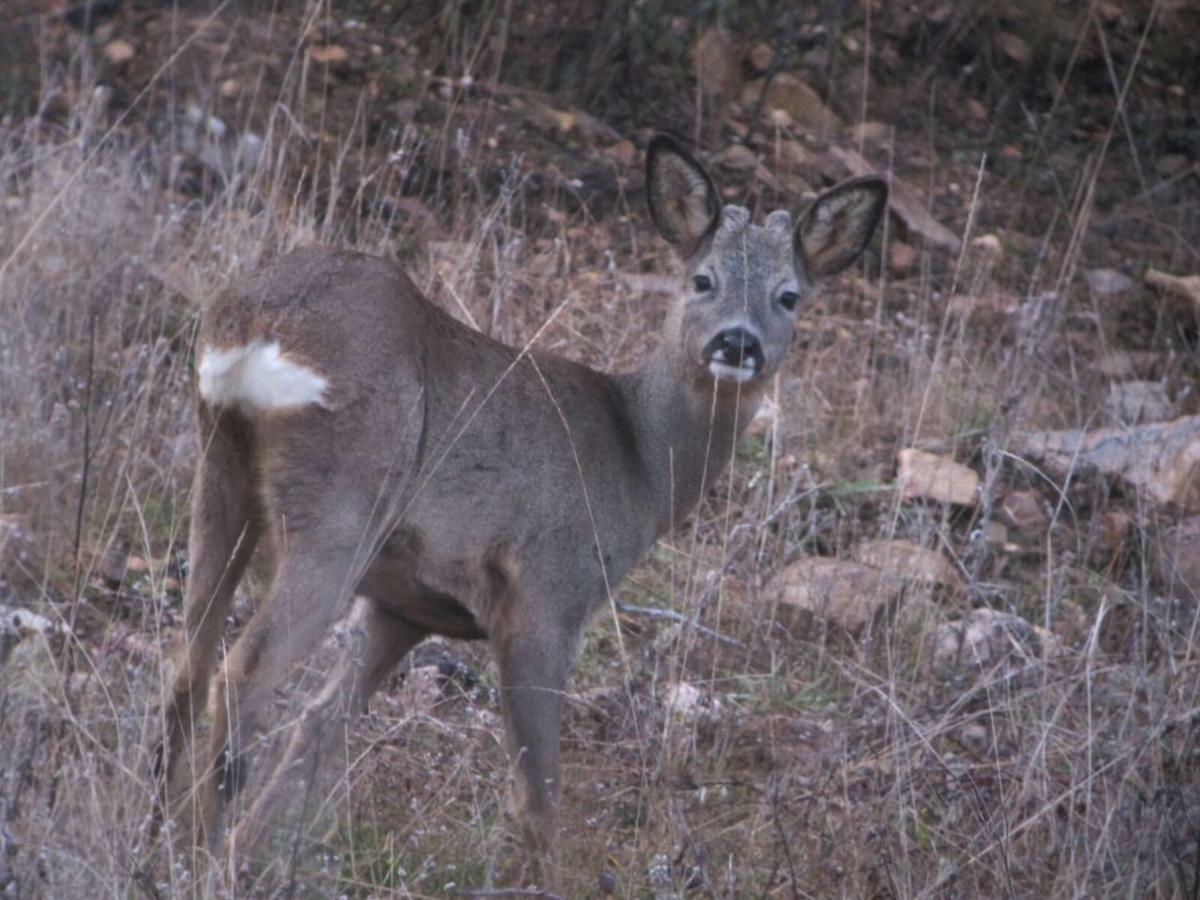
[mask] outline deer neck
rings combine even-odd
[[[762,387],[722,383],[714,398],[714,384],[710,379],[696,380],[688,368],[671,359],[654,361],[641,370],[622,377],[622,387],[647,480],[647,490],[657,518],[657,535],[680,524],[729,463],[738,438],[755,414],[762,395]]]

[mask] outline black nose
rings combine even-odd
[[[732,328],[720,332],[711,340],[706,349],[706,354],[709,361],[719,362],[734,366],[752,366],[756,372],[762,369],[764,361],[761,343],[757,336],[743,328]]]

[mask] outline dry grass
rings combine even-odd
[[[958,260],[927,255],[912,277],[848,277],[819,301],[777,386],[778,415],[769,429],[748,439],[718,491],[621,586],[624,603],[674,611],[710,632],[674,621],[600,616],[586,635],[564,729],[563,873],[570,896],[1200,896],[1200,617],[1186,585],[1173,598],[1143,573],[1159,515],[1084,473],[1044,474],[1008,453],[1021,430],[1088,422],[1102,389],[1063,334],[1090,311],[1077,274],[1093,214],[1098,163],[1081,174],[1032,250],[1014,249],[1000,262],[969,248]],[[81,64],[56,86],[77,99],[60,124],[9,125],[0,136],[0,602],[41,613],[54,627],[4,647],[0,697],[0,887],[25,896],[174,896],[231,890],[219,873],[203,883],[148,828],[152,793],[149,754],[167,681],[164,652],[178,632],[190,474],[196,454],[190,399],[191,339],[198,306],[241,273],[297,244],[319,241],[405,257],[429,295],[455,315],[509,342],[526,341],[561,302],[566,306],[540,344],[606,370],[624,368],[651,352],[661,298],[628,275],[672,266],[629,201],[602,219],[565,197],[549,219],[527,199],[529,170],[460,125],[452,102],[441,127],[368,138],[362,117],[314,160],[303,84],[287,82],[250,155],[182,115],[155,130],[115,129]],[[504,806],[508,782],[492,670],[479,647],[447,649],[472,676],[422,686],[410,675],[346,735],[352,765],[337,773],[320,847],[293,860],[291,889],[310,895],[427,897],[508,883],[515,870]],[[763,586],[802,554],[845,557],[876,536],[935,546],[960,568],[965,588],[854,635],[797,626]],[[902,446],[929,447],[975,465],[991,498],[1000,487],[1031,489],[1054,501],[1051,523],[1012,553],[979,539],[995,511],[987,500],[974,512],[900,500],[893,486],[894,453]],[[1016,611],[1060,634],[1061,652],[1018,654],[985,668],[940,669],[929,660],[934,630],[973,603]],[[435,180],[437,240],[388,204],[416,171]],[[1105,557],[1094,519],[1110,508],[1134,512],[1131,542]],[[1017,313],[952,314],[947,296],[1016,297]],[[969,224],[994,199],[972,161],[955,170],[979,193],[965,204]],[[180,168],[171,148],[181,141],[213,156],[199,173]],[[696,708],[671,703],[681,682],[699,690]],[[1096,312],[1101,340],[1119,340],[1117,320]],[[241,625],[255,597],[254,578],[233,616]],[[1172,362],[1171,378],[1194,375],[1187,362]],[[442,153],[466,162],[433,168]]]

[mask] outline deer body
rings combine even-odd
[[[525,838],[539,865],[550,852],[558,784],[558,727],[563,693],[577,641],[588,618],[663,532],[680,522],[718,475],[791,340],[795,301],[821,263],[857,257],[882,211],[883,184],[863,180],[819,200],[807,231],[793,235],[790,218],[777,212],[759,229],[739,207],[720,209],[712,183],[694,159],[661,137],[651,147],[648,184],[655,222],[688,263],[689,281],[669,313],[663,340],[642,370],[614,377],[555,356],[508,347],[464,326],[428,302],[397,265],[381,259],[322,249],[295,251],[217,300],[203,314],[198,344],[199,414],[204,451],[194,493],[185,638],[167,716],[164,755],[169,793],[204,697],[233,589],[259,537],[267,536],[275,565],[270,595],[223,663],[210,753],[200,772],[201,831],[215,849],[223,805],[241,784],[248,742],[261,725],[273,691],[357,596],[351,642],[329,684],[302,716],[288,750],[233,836],[234,851],[253,845],[274,804],[295,785],[311,783],[331,721],[362,705],[409,649],[430,633],[488,641],[497,655],[508,743],[516,768],[516,802]]]

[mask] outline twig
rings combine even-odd
[[[618,611],[630,615],[637,615],[653,619],[664,619],[687,625],[695,629],[698,633],[728,645],[744,649],[746,645],[742,642],[722,634],[699,624],[693,620],[675,611],[660,608],[636,606],[617,602],[616,607]]]

